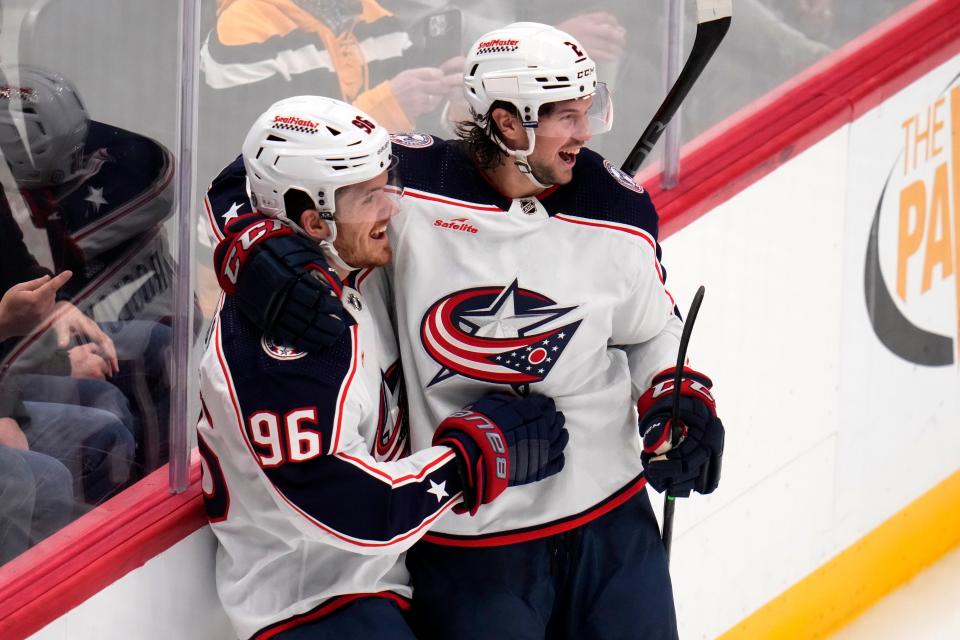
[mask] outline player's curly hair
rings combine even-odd
[[[485,114],[479,114],[471,108],[471,119],[456,122],[456,132],[459,139],[466,143],[470,153],[480,169],[491,170],[503,163],[508,154],[502,150],[494,139],[503,140],[501,133],[491,116],[494,110],[499,108],[505,110],[519,118],[519,112],[513,104],[503,101],[495,101]],[[542,105],[538,111],[538,118],[547,117],[555,108],[555,103],[547,103]]]

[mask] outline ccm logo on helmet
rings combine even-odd
[[[376,127],[373,123],[359,115],[357,115],[352,122],[352,124],[359,128],[364,130],[368,134],[372,132]]]

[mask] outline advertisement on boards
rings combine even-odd
[[[844,223],[844,257],[837,483],[838,510],[859,513],[849,521],[851,535],[860,535],[960,468],[960,265],[960,59],[956,58],[913,83],[855,121],[850,128],[849,178]]]

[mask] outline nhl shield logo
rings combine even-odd
[[[391,133],[390,138],[392,143],[409,148],[422,148],[431,146],[433,143],[433,138],[429,134],[419,133]]]
[[[347,299],[348,303],[355,309],[358,311],[362,311],[363,306],[360,297],[352,292],[348,294]]]
[[[307,355],[307,352],[297,350],[292,347],[277,342],[273,339],[265,335],[261,339],[261,345],[265,353],[272,358],[283,361],[300,359]]]
[[[547,296],[520,287],[515,279],[510,285],[482,287],[454,292],[434,303],[424,316],[421,325],[421,340],[427,352],[441,367],[428,386],[458,375],[486,382],[509,385],[521,392],[527,390],[530,384],[543,381],[547,377],[574,335],[582,320],[577,320],[557,326],[555,322],[578,307],[560,307]]]
[[[529,199],[523,199],[520,204],[521,210],[524,214],[529,215],[533,215],[537,212],[536,204],[533,200]]]
[[[612,164],[609,160],[604,160],[604,166],[613,178],[617,180],[622,186],[638,193],[643,193],[645,188],[635,183],[634,179],[628,174]]]

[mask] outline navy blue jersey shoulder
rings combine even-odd
[[[234,217],[251,213],[253,208],[246,191],[246,173],[242,155],[238,155],[235,159],[222,170],[213,180],[208,188],[207,197],[210,209],[211,220],[215,224],[220,237],[226,236],[225,225]]]
[[[232,296],[227,296],[220,312],[220,326],[223,355],[238,397],[242,417],[245,421],[258,412],[271,412],[281,417],[296,409],[316,406],[318,426],[325,448],[331,444],[332,426],[338,411],[338,398],[342,384],[348,377],[352,366],[353,344],[353,332],[347,330],[334,345],[316,352],[299,352],[270,342],[257,327],[245,317]]]
[[[412,134],[391,134],[392,152],[399,160],[395,170],[403,187],[474,203],[496,206],[505,210],[510,207],[510,200],[498,192],[485,180],[461,142],[448,141],[425,134]]]
[[[570,183],[561,186],[540,199],[550,215],[561,213],[595,220],[628,225],[642,230],[653,236],[656,241],[658,237],[658,216],[648,193],[641,187],[635,185],[629,175],[621,171],[617,166],[591,150],[584,148],[579,154],[573,172],[573,178]]]

